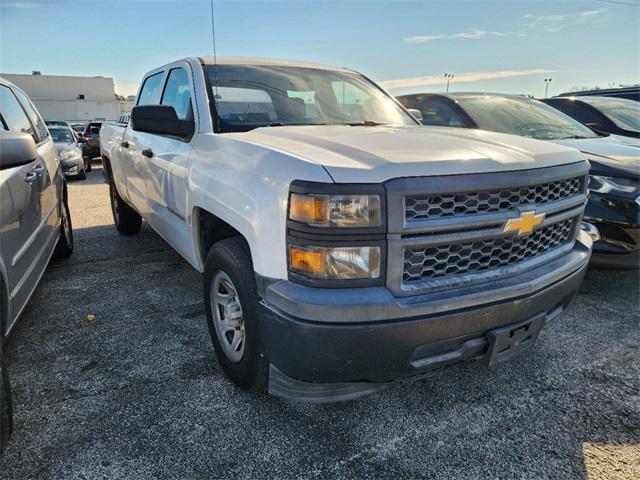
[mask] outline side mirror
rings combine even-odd
[[[188,120],[180,120],[177,115],[175,110],[172,106],[166,105],[146,105],[144,106],[137,106],[132,109],[130,120],[131,128],[136,131],[168,135],[184,138],[192,136],[195,130],[195,122]]]
[[[5,131],[0,131],[0,170],[2,170],[27,164],[33,162],[37,157],[37,153],[35,141],[31,135],[24,133]]]
[[[423,116],[420,110],[416,109],[408,109],[409,112],[416,120],[421,121],[423,120]]]

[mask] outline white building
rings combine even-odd
[[[0,74],[4,78],[16,85],[26,92],[32,100],[45,120],[87,121],[99,118],[103,118],[107,120],[117,120],[121,112],[120,102],[116,99],[113,79],[105,77],[87,77],[46,75]]]

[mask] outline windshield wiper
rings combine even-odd
[[[346,123],[343,125],[354,126],[362,126],[368,127],[384,125],[388,124],[386,123],[382,123],[369,120],[365,120],[361,122]]]
[[[569,136],[561,137],[560,140],[569,139],[587,139],[598,138],[596,137],[591,137],[576,135],[571,135],[573,136]]]

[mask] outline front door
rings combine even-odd
[[[5,334],[11,327],[27,301],[39,278],[39,274],[34,276],[34,267],[37,263],[39,246],[38,239],[41,229],[42,208],[41,199],[44,182],[42,177],[46,166],[40,156],[33,161],[24,165],[0,170],[0,267],[5,278],[8,304],[5,308],[5,324],[0,326],[0,334]],[[0,128],[12,131],[27,133],[34,137],[34,141],[39,142],[39,137],[13,92],[8,86],[0,85]]]

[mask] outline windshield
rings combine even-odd
[[[591,130],[570,117],[543,103],[529,98],[497,97],[488,96],[484,97],[461,97],[454,100],[468,113],[481,129],[513,134],[543,140],[553,140],[569,138],[594,138],[598,136]]]
[[[619,127],[624,129],[640,131],[640,102],[625,99],[613,98],[594,98],[580,97],[581,100],[593,106],[598,109]]]
[[[70,130],[68,129],[61,129],[58,128],[54,129],[50,129],[50,133],[52,138],[55,143],[73,143],[75,140]]]
[[[349,73],[311,68],[268,66],[241,66],[209,65],[204,68],[211,86],[221,132],[245,131],[264,126],[310,125],[361,125],[368,126],[382,124],[416,125],[416,121],[409,115],[391,98],[362,76]]]

